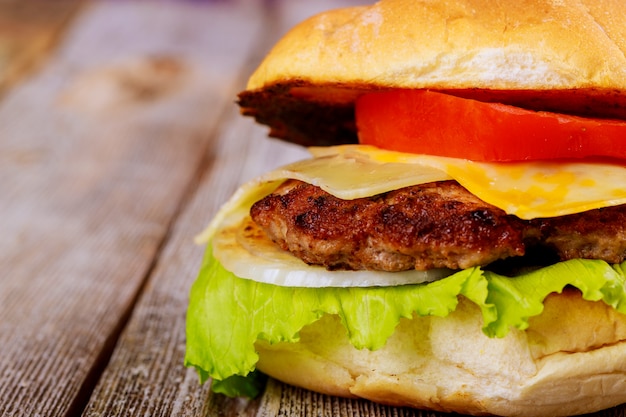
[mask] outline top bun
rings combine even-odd
[[[514,1],[474,0],[383,0],[373,5],[333,10],[313,17],[297,25],[278,42],[249,80],[246,90],[239,95],[242,112],[271,127],[271,135],[305,145],[321,145],[354,142],[353,103],[358,94],[375,89],[402,88],[432,89],[481,100],[503,102],[533,109],[626,119],[626,9],[621,0],[536,0]]]

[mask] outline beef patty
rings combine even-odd
[[[624,261],[626,254],[626,206],[618,206],[554,218],[522,220],[482,201],[454,181],[446,181],[408,187],[367,198],[344,200],[334,197],[318,187],[290,179],[280,186],[275,192],[254,204],[251,210],[252,218],[276,244],[310,264],[322,265],[332,270],[336,269],[397,271],[413,269],[422,270],[445,267],[454,269],[488,265],[497,260],[523,256],[530,251],[551,253],[559,260],[576,258],[601,259],[614,263]]]

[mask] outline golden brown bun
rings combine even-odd
[[[383,349],[377,351],[357,350],[349,344],[344,329],[336,317],[328,316],[301,331],[301,341],[296,344],[281,343],[274,345],[257,343],[260,359],[257,368],[274,377],[290,384],[332,395],[366,398],[380,403],[478,415],[529,416],[565,416],[593,412],[626,402],[626,317],[601,302],[584,301],[576,290],[567,290],[562,294],[548,296],[543,314],[531,320],[530,327],[524,331],[513,331],[503,339],[490,339],[481,332],[481,313],[473,303],[462,299],[457,310],[447,318],[425,318],[403,319],[397,330]]]
[[[360,92],[372,89],[391,88],[428,88],[481,99],[515,104],[530,108],[626,118],[626,8],[621,0],[545,0],[511,1],[471,0],[449,1],[383,0],[373,5],[335,10],[315,16],[295,27],[276,45],[250,79],[246,91],[239,96],[243,112],[272,127],[271,134],[301,144],[328,144],[354,141],[352,102]]]

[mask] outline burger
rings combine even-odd
[[[230,395],[258,395],[265,375],[320,393],[369,400],[386,404],[468,414],[559,416],[593,412],[626,403],[626,9],[620,1],[568,0],[487,1],[483,0],[384,0],[372,5],[328,11],[298,24],[274,46],[237,98],[243,114],[269,126],[269,135],[308,147],[312,157],[279,168],[245,184],[225,203],[199,238],[207,247],[201,270],[191,290],[187,319],[186,365],[197,368],[201,381],[212,380],[212,390]]]

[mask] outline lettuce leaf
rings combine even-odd
[[[512,278],[475,268],[460,271],[446,278],[431,283],[390,287],[352,288],[306,288],[282,287],[239,278],[225,269],[214,258],[209,244],[199,275],[192,287],[187,315],[187,340],[185,364],[196,368],[202,383],[211,377],[214,381],[212,389],[234,396],[240,395],[253,396],[262,388],[254,371],[258,357],[253,344],[259,339],[270,343],[298,341],[299,331],[325,314],[337,314],[346,329],[351,343],[358,349],[377,349],[383,347],[401,318],[409,318],[414,315],[445,317],[456,308],[459,296],[467,297],[480,308],[483,316],[483,330],[487,337],[505,337],[511,328],[526,329],[530,317],[540,314],[543,309],[543,301],[548,294],[561,291],[568,285],[578,288],[585,299],[595,301],[601,300],[626,314],[626,296],[625,283],[626,263],[612,266],[603,261],[591,260],[574,260],[563,262]],[[243,377],[253,375],[252,379]]]
[[[211,387],[212,392],[223,394],[230,397],[248,397],[253,398],[257,396],[264,388],[268,377],[259,371],[254,371],[244,376],[240,375],[233,375],[223,380],[213,380]]]

